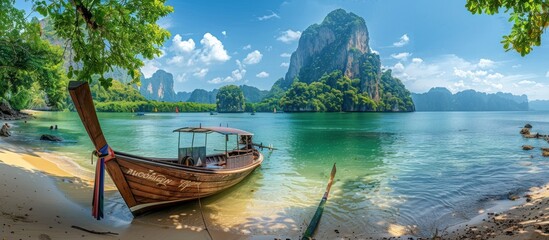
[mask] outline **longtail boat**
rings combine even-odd
[[[71,81],[69,85],[69,91],[75,107],[90,138],[95,147],[95,152],[99,159],[97,163],[93,205],[93,216],[98,219],[103,217],[102,209],[103,197],[102,193],[104,177],[103,168],[107,171],[134,216],[149,210],[186,201],[213,195],[237,184],[257,168],[263,162],[263,155],[253,146],[257,145],[252,142],[253,134],[239,129],[224,127],[183,127],[173,131],[179,133],[178,158],[157,158],[145,157],[113,150],[108,144],[102,132],[93,103],[88,83]],[[206,155],[207,136],[212,133],[217,133],[225,136],[225,151]],[[181,133],[189,133],[192,137],[191,147],[181,147]],[[195,140],[195,134],[205,134],[204,146],[195,146],[202,144]],[[237,143],[229,148],[226,143],[234,136]]]

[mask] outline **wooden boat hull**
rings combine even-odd
[[[220,192],[240,182],[261,164],[264,156],[257,150],[249,151],[240,155],[239,151],[231,152],[231,157],[224,159],[226,166],[222,168],[211,168],[206,166],[198,167],[179,164],[177,159],[163,159],[147,158],[120,152],[112,151],[104,136],[96,114],[89,86],[86,82],[69,82],[68,88],[76,109],[89,136],[95,147],[96,152],[102,155],[105,159],[106,170],[118,189],[127,205],[135,216],[150,209],[199,198],[206,197]],[[247,161],[242,162],[243,158],[247,154]]]
[[[183,166],[179,166],[172,164],[153,161],[124,153],[116,152],[116,158],[106,163],[108,172],[115,183],[126,203],[134,215],[156,208],[181,202],[210,196],[222,191],[239,183],[259,166],[263,160],[261,153],[254,164],[238,169],[213,169]]]

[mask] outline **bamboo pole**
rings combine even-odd
[[[336,164],[334,163],[328,183],[326,190],[313,217],[304,234],[303,235],[302,240],[308,240],[312,239],[312,237],[320,221],[320,219],[322,215],[326,201],[327,201],[331,186],[336,173]]]

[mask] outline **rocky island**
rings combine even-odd
[[[298,49],[292,53],[288,72],[284,78],[277,81],[273,87],[279,88],[285,91],[280,101],[284,111],[293,112],[332,112],[337,111],[353,112],[376,111],[414,111],[415,109],[409,92],[399,79],[393,77],[390,70],[382,70],[379,55],[373,52],[369,46],[369,35],[365,20],[355,14],[341,9],[337,9],[328,14],[321,24],[313,24],[304,31],[299,41]]]

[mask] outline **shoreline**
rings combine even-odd
[[[523,194],[521,198],[515,204],[513,200],[504,200],[492,207],[486,209],[481,213],[468,221],[452,226],[445,230],[440,239],[516,239],[520,240],[549,239],[549,183],[542,186],[531,187],[529,191]]]
[[[186,217],[170,215],[165,212],[133,219],[123,202],[108,203],[105,220],[97,221],[91,217],[89,203],[93,183],[88,179],[72,175],[71,165],[64,169],[58,161],[55,153],[44,153],[10,143],[8,139],[0,138],[0,184],[2,188],[0,192],[0,221],[3,225],[0,237],[8,239],[25,239],[48,236],[52,239],[82,238],[87,239],[152,238],[161,236],[165,239],[209,239],[199,216]],[[438,233],[445,239],[488,239],[549,239],[549,218],[549,184],[542,187],[531,188],[529,193],[521,193],[520,196],[530,195],[530,202],[522,197],[516,201],[507,200],[495,201],[496,205],[484,210],[475,217],[463,223],[458,224]],[[246,234],[242,235],[220,230],[210,218],[207,225],[219,230],[211,230],[214,239],[270,239],[281,237],[274,235]],[[109,231],[119,233],[119,236],[97,235],[91,234],[72,228],[72,224],[96,231]],[[387,232],[376,236],[354,235],[355,239],[367,239],[398,238],[393,234]],[[520,211],[531,217],[537,216],[539,220],[532,222],[513,211]],[[533,210],[529,210],[533,206],[538,208],[537,203],[541,204],[537,210],[545,209],[545,214],[541,216]],[[411,237],[416,240],[419,236],[407,235],[406,230],[397,232],[403,238]],[[504,215],[518,217],[511,222],[505,219],[499,220]],[[331,234],[323,237],[330,239],[338,239],[340,235]],[[106,196],[112,196],[117,191],[107,191]],[[508,235],[507,230],[510,226],[513,235]],[[487,225],[489,220],[495,226]],[[322,235],[316,238],[323,239]]]

